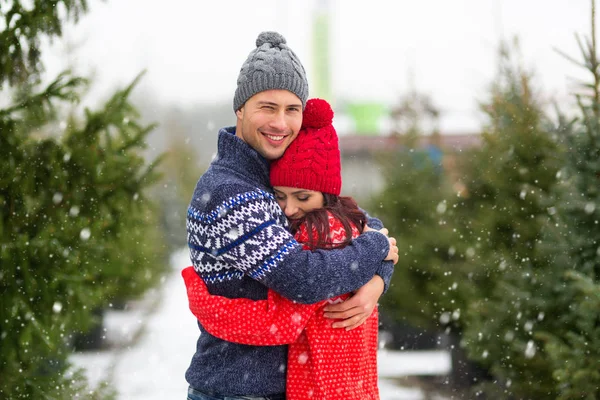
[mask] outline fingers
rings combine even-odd
[[[351,316],[355,314],[350,311],[356,308],[367,307],[367,303],[370,301],[364,299],[364,296],[358,295],[355,293],[341,303],[333,304],[329,304],[323,308],[326,313],[336,313],[337,316],[331,318],[346,318]],[[341,316],[339,315],[343,313],[347,313]],[[358,292],[363,288],[361,288],[356,292]]]
[[[337,321],[332,324],[332,327],[337,329],[342,328],[346,328],[346,330],[350,330],[350,328],[353,329],[360,325],[367,319],[368,315],[366,313],[362,313],[346,319],[339,321]]]
[[[399,260],[398,248],[396,246],[392,246],[386,258],[384,259],[387,261],[393,261],[394,264],[396,264]]]
[[[395,238],[388,238],[389,244],[390,244],[390,248],[388,254],[384,260],[393,261],[395,265],[398,262],[399,258],[398,252],[398,248],[396,244],[397,243]]]
[[[388,237],[388,239],[390,248],[388,253],[385,259],[383,260],[389,261],[393,261],[394,265],[398,262],[399,258],[398,253],[397,240],[393,237],[389,237],[389,232],[387,228],[383,228],[378,231]],[[365,224],[365,231],[370,231],[374,229],[368,228]]]
[[[348,326],[345,328],[347,332],[348,331],[352,330],[358,327],[364,323],[368,317],[368,316],[366,317],[355,324],[353,325]]]
[[[359,300],[354,296],[349,298],[341,303],[335,304],[330,304],[323,308],[326,313],[334,313],[337,315],[346,312],[359,306]],[[331,317],[334,318],[344,318],[342,317]]]
[[[339,312],[324,312],[324,316],[325,318],[334,319],[344,320],[355,317],[357,315],[363,314],[366,310],[362,307],[353,307],[353,308],[345,311]]]

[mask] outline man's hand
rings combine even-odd
[[[332,328],[346,328],[346,330],[351,330],[361,325],[370,316],[377,304],[379,298],[382,294],[384,289],[384,282],[382,278],[377,275],[356,291],[354,295],[345,301],[339,304],[329,305],[324,308],[326,318],[336,319],[340,320],[332,324]]]

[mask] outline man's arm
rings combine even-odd
[[[291,300],[308,304],[357,290],[371,279],[379,269],[390,248],[387,237],[379,232],[365,232],[343,249],[310,251],[302,250],[301,246],[283,226],[278,223],[284,215],[271,194],[259,190],[240,194],[212,206],[210,213],[202,213],[192,207],[188,213],[188,241],[194,265],[213,265],[224,264],[235,268]]]
[[[351,244],[342,249],[328,250],[302,250],[301,246],[290,236],[290,240],[297,244],[286,255],[275,261],[269,269],[261,273],[249,274],[254,278],[289,299],[302,303],[310,304],[327,299],[356,290],[369,281],[377,272],[389,250],[389,241],[383,234],[376,232],[368,232],[353,240]],[[282,230],[287,233],[283,227],[276,227]]]
[[[367,211],[359,207],[360,211],[362,211],[366,217],[367,221],[367,225],[373,229],[378,230],[385,228],[384,227],[382,221],[375,217],[370,216],[367,212]]]

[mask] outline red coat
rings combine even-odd
[[[350,295],[344,295],[310,305],[296,303],[281,296],[272,290],[268,290],[268,299],[257,301],[243,298],[231,299],[210,294],[204,283],[191,266],[181,272],[186,284],[190,308],[207,332],[224,340],[243,344],[261,346],[289,344],[287,372],[286,398],[290,400],[346,400],[353,399],[368,400],[379,399],[377,383],[377,355],[378,313],[376,308],[372,314],[361,326],[350,331],[340,328],[335,329],[331,327],[333,320],[323,317],[323,306],[345,300]],[[340,221],[329,214],[332,243],[342,241],[345,237],[345,231]],[[308,239],[306,228],[302,225],[296,235],[297,242],[306,243]],[[353,238],[359,234],[353,227]]]

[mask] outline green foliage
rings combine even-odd
[[[573,324],[570,329],[556,330],[558,334],[544,333],[539,336],[546,341],[546,349],[554,369],[553,375],[556,380],[559,394],[556,398],[561,400],[574,399],[597,399],[599,394],[600,370],[600,326],[598,312],[600,308],[600,283],[586,275],[572,271],[568,271],[565,277],[570,290],[574,291],[571,299],[576,301],[567,309]]]
[[[437,329],[440,325],[439,320],[442,319],[442,325],[455,324],[460,317],[460,306],[465,300],[458,295],[457,287],[463,284],[456,275],[456,265],[461,264],[465,253],[455,246],[456,234],[448,222],[454,213],[451,206],[453,194],[446,175],[442,171],[442,167],[433,159],[427,151],[406,148],[398,152],[379,155],[383,169],[386,186],[382,192],[374,198],[370,209],[385,222],[386,226],[398,240],[400,259],[396,267],[389,290],[381,299],[382,312],[397,321],[406,321],[416,326],[429,329]],[[418,133],[414,129],[409,132],[408,143],[414,143],[418,137]]]
[[[490,369],[496,383],[484,388],[498,398],[514,396],[521,398],[552,398],[554,384],[550,368],[532,335],[544,322],[545,300],[532,301],[533,292],[540,290],[541,278],[548,273],[548,256],[538,252],[554,201],[552,193],[560,163],[560,153],[531,86],[531,78],[512,57],[511,52],[502,50],[499,76],[492,87],[489,100],[482,107],[488,117],[488,125],[483,134],[483,145],[469,155],[461,168],[467,188],[464,198],[457,208],[461,223],[460,230],[468,242],[473,243],[475,256],[469,261],[479,266],[475,279],[478,293],[472,298],[465,314],[463,342],[471,358]],[[498,382],[503,389],[498,393]]]
[[[155,228],[156,217],[144,192],[158,177],[154,170],[155,163],[147,167],[139,152],[151,127],[138,126],[136,112],[127,99],[135,83],[114,95],[101,111],[87,111],[83,122],[72,116],[63,122],[65,131],[58,137],[43,135],[43,129],[62,125],[53,119],[55,102],[76,97],[84,81],[61,76],[44,91],[30,95],[26,100],[0,112],[0,129],[6,133],[0,140],[0,225],[2,270],[0,276],[2,339],[0,373],[3,377],[0,392],[12,396],[37,397],[52,383],[51,387],[67,385],[60,378],[67,370],[67,337],[75,332],[85,332],[94,321],[92,310],[141,293],[157,281],[165,263],[158,232]],[[41,129],[37,138],[30,133],[31,120]]]
[[[42,68],[40,61],[41,53],[40,49],[41,37],[45,36],[51,38],[61,36],[64,19],[72,19],[77,20],[79,16],[87,11],[87,0],[60,0],[28,1],[14,0],[10,1],[2,0],[0,4],[0,26],[0,90],[6,82],[12,85],[25,81],[38,74]]]
[[[61,16],[68,18],[86,10],[86,1],[36,1],[26,8],[18,1],[10,2],[10,7],[0,1],[0,13],[7,23],[0,33],[0,83],[12,84],[13,103],[0,111],[0,296],[0,398],[70,399],[79,397],[97,399],[111,397],[112,391],[105,387],[90,390],[81,372],[69,365],[70,339],[74,334],[87,331],[96,321],[95,311],[140,294],[157,282],[167,264],[163,237],[158,228],[157,213],[148,197],[148,190],[159,177],[155,170],[158,160],[148,166],[141,154],[148,134],[153,127],[140,125],[138,114],[129,101],[129,96],[139,78],[126,88],[115,93],[99,111],[87,110],[82,115],[74,110],[87,84],[86,80],[64,72],[42,90],[36,74],[42,67],[38,64],[40,35],[59,36],[61,29]]]
[[[479,268],[493,287],[499,264],[503,258],[520,262],[534,258],[535,243],[539,240],[542,227],[547,219],[547,209],[550,205],[549,193],[555,182],[560,160],[557,156],[557,146],[549,132],[549,126],[544,119],[541,109],[531,88],[531,77],[514,62],[509,51],[502,50],[498,80],[492,85],[489,101],[481,106],[488,118],[488,125],[482,134],[483,141],[482,146],[471,151],[463,158],[460,168],[463,175],[461,179],[466,184],[466,191],[458,205],[457,212],[466,218],[458,218],[462,222],[460,228],[480,256],[476,262],[484,264],[485,268]]]
[[[553,284],[560,287],[559,310],[560,319],[550,328],[539,333],[545,344],[545,348],[552,366],[559,399],[573,399],[577,398],[594,399],[600,397],[600,297],[600,83],[600,68],[595,37],[595,5],[592,1],[592,37],[584,43],[579,41],[583,59],[581,65],[592,75],[591,83],[581,84],[583,92],[576,95],[579,106],[578,118],[569,120],[561,114],[557,131],[561,136],[567,154],[565,165],[561,172],[562,182],[557,191],[560,201],[556,223],[560,227],[555,236],[555,242],[561,242],[567,262],[552,264],[559,276]]]
[[[398,237],[401,255],[389,292],[382,299],[382,309],[415,325],[458,333],[471,359],[488,368],[494,381],[477,387],[493,398],[553,398],[557,393],[553,370],[537,333],[554,323],[549,317],[558,307],[547,298],[561,300],[561,292],[555,288],[557,276],[549,267],[550,260],[558,260],[556,243],[552,244],[553,252],[542,251],[540,246],[549,244],[549,225],[558,207],[554,190],[562,160],[561,152],[531,85],[531,78],[513,58],[514,50],[503,49],[498,76],[482,109],[486,113],[488,122],[482,135],[482,146],[457,154],[446,154],[457,159],[457,170],[441,174],[416,158],[415,153],[397,156],[387,179],[388,185],[380,197],[382,217],[391,231]],[[453,174],[458,176],[458,182],[449,180]]]
[[[594,84],[581,85],[587,92],[578,96],[581,116],[570,120],[559,114],[559,126],[550,130],[530,89],[530,77],[506,60],[499,83],[493,87],[491,99],[484,107],[490,120],[482,148],[471,154],[461,168],[467,188],[464,198],[456,208],[460,232],[467,242],[475,243],[472,261],[480,265],[480,273],[475,276],[477,291],[470,302],[463,323],[463,342],[472,359],[488,367],[494,379],[477,387],[493,398],[556,398],[561,399],[598,398],[600,385],[600,336],[599,325],[600,231],[598,227],[600,203],[600,149],[597,139],[600,135],[600,78],[594,40],[582,47],[585,60],[582,64],[593,74]]]

